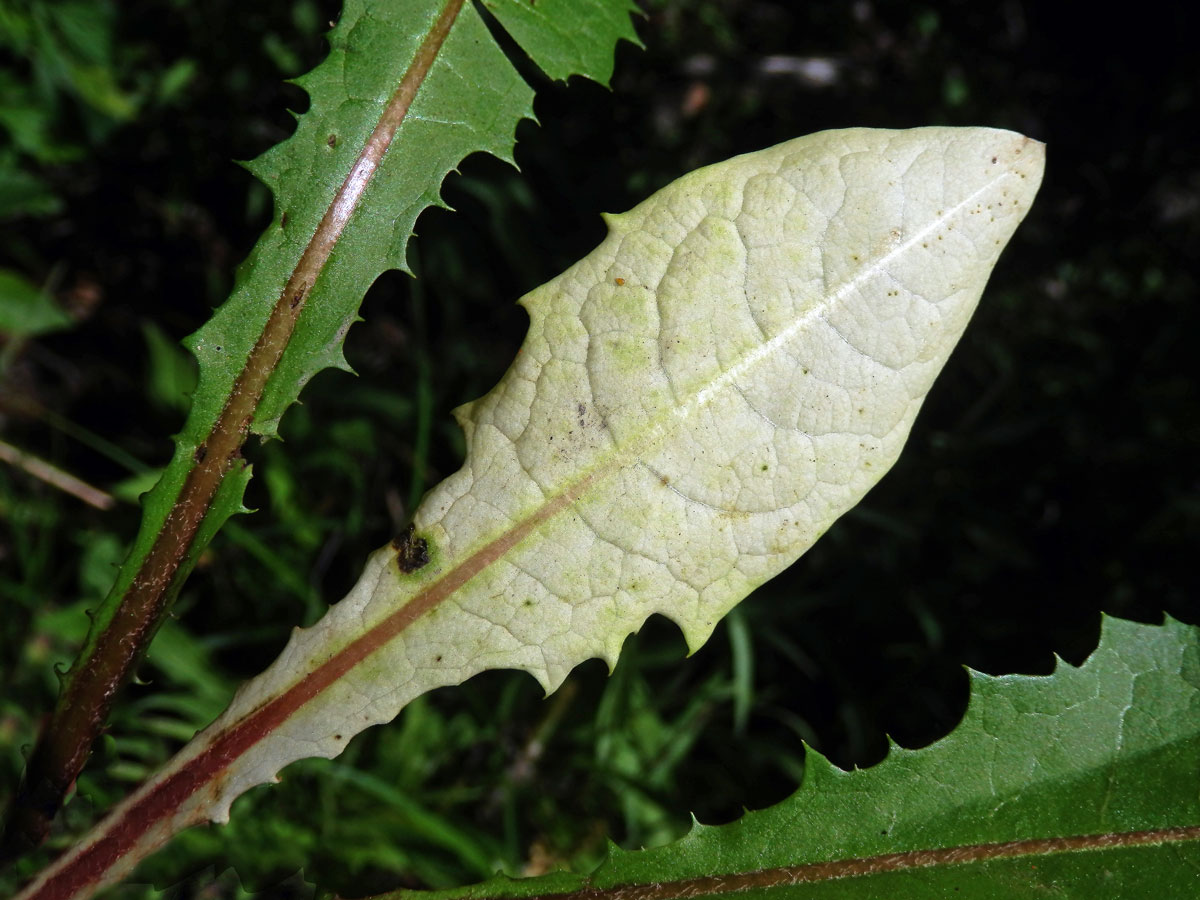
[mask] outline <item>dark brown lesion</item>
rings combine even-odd
[[[391,544],[396,553],[396,560],[399,570],[404,574],[410,574],[420,569],[429,563],[430,559],[427,540],[414,534],[414,525],[410,524],[403,532],[392,540]]]

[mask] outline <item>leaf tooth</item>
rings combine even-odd
[[[607,227],[609,234],[621,234],[626,232],[631,228],[630,215],[627,211],[626,213],[601,213],[600,215]]]
[[[474,424],[473,411],[479,401],[470,401],[459,406],[453,409],[451,413],[457,424],[462,428],[468,447],[470,446],[471,438],[475,426]]]
[[[561,667],[561,671],[552,672],[544,666],[538,666],[525,669],[538,683],[546,696],[555,693],[570,673],[572,667]]]
[[[680,629],[688,649],[688,656],[694,654],[707,642],[716,626],[720,616],[714,615],[710,617],[691,619],[677,610],[660,609],[654,611],[671,621]]]

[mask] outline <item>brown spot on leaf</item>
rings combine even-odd
[[[413,526],[411,523],[403,533],[392,540],[392,547],[397,551],[396,559],[398,567],[403,574],[411,574],[428,564],[430,560],[427,541],[423,538],[415,536]]]

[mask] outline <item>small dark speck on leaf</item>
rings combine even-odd
[[[427,541],[423,538],[415,536],[413,527],[411,523],[402,534],[393,539],[392,546],[396,551],[396,562],[402,574],[410,574],[427,565],[430,561]]]
[[[998,157],[993,156],[990,163],[995,164],[998,162]]]
[[[327,145],[331,148],[335,147],[337,139],[335,134],[330,134],[327,139]]]
[[[281,227],[286,227],[288,220],[288,216],[285,211],[281,216],[280,223]]]

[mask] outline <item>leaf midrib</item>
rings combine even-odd
[[[670,900],[737,893],[745,891],[787,887],[911,870],[984,863],[990,861],[1076,852],[1087,852],[1200,840],[1200,826],[1185,826],[1130,832],[1114,832],[1064,837],[1039,838],[909,851],[743,872],[640,883],[629,883],[603,888],[586,887],[576,891],[523,896],[520,900]]]

